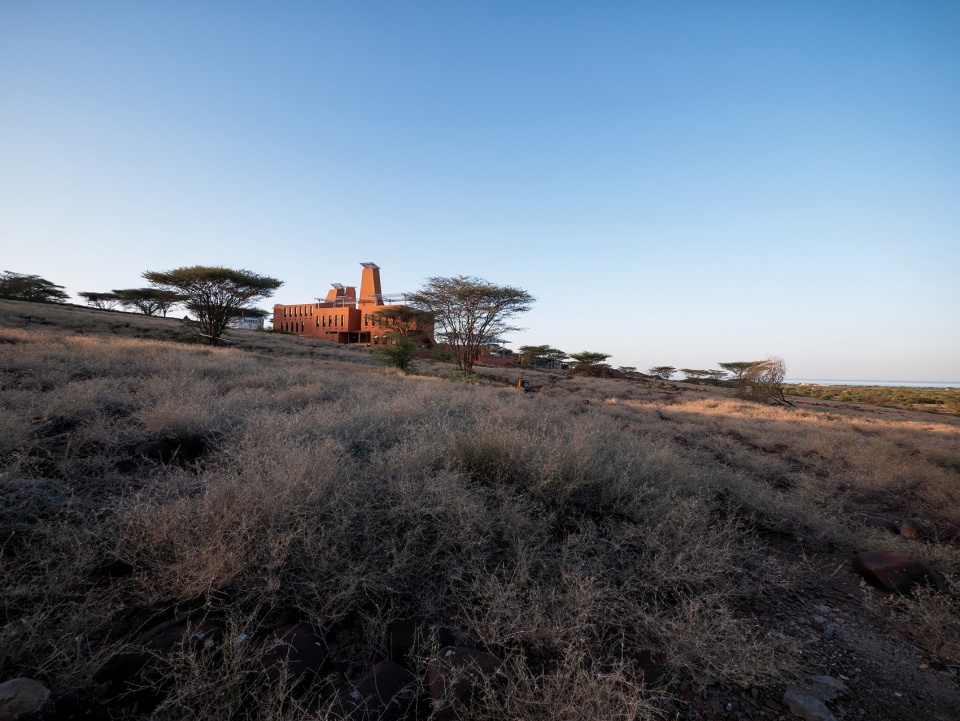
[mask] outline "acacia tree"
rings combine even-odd
[[[739,383],[743,377],[744,373],[754,366],[763,362],[761,361],[739,361],[733,362],[719,363],[720,367],[732,375],[734,381]]]
[[[521,364],[526,365],[536,364],[537,361],[544,360],[550,362],[561,362],[568,357],[568,354],[561,350],[553,348],[548,345],[525,345],[518,348],[518,352]]]
[[[88,305],[95,308],[107,310],[113,310],[122,302],[116,292],[79,292],[78,295],[86,300]]]
[[[373,322],[386,327],[389,331],[387,340],[394,341],[398,338],[404,338],[414,341],[430,341],[434,326],[434,319],[431,314],[420,309],[405,305],[396,305],[383,308],[371,314]]]
[[[770,357],[766,359],[752,364],[742,375],[736,389],[736,397],[764,403],[771,402],[777,404],[794,405],[785,398],[784,391],[784,382],[786,374],[786,365],[782,358],[776,357]]]
[[[710,371],[702,369],[695,369],[683,368],[679,371],[684,374],[686,379],[695,383],[699,383],[703,378],[708,377]]]
[[[114,290],[113,292],[118,298],[120,303],[126,308],[133,308],[146,315],[152,316],[160,312],[165,318],[169,310],[175,305],[188,299],[183,294],[163,289],[147,287],[148,288],[124,289]]]
[[[570,354],[570,358],[575,361],[573,371],[579,374],[595,376],[610,370],[610,366],[604,362],[611,356],[606,353],[582,351],[584,352]]]
[[[38,275],[23,274],[5,270],[0,276],[0,298],[14,300],[19,300],[36,302],[59,303],[69,299],[69,295],[63,290],[64,286],[58,285]]]
[[[483,346],[496,342],[500,336],[519,330],[508,323],[512,317],[530,309],[535,299],[527,292],[516,287],[496,285],[480,278],[464,275],[452,277],[430,277],[420,290],[405,297],[409,305],[432,314],[440,330],[437,336],[448,344],[459,368],[466,374],[470,374]]]
[[[676,373],[677,369],[671,366],[657,366],[648,369],[648,373],[656,378],[664,381],[669,380],[672,375]]]
[[[237,270],[220,267],[194,266],[159,272],[143,272],[143,277],[159,289],[182,295],[185,299],[185,307],[197,317],[190,323],[209,344],[216,344],[232,318],[241,316],[250,311],[253,303],[271,296],[284,282],[277,279],[257,274],[247,270]]]
[[[711,369],[706,372],[706,377],[712,385],[718,385],[720,381],[726,380],[727,373],[725,370],[719,369]]]

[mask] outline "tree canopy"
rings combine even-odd
[[[735,362],[718,363],[720,367],[731,374],[734,380],[738,382],[742,379],[744,373],[752,367],[763,362],[764,361],[739,361]]]
[[[606,371],[610,371],[610,366],[604,362],[611,356],[608,354],[596,352],[582,351],[584,352],[570,354],[570,357],[574,362],[573,372],[585,375],[600,375]]]
[[[188,299],[184,294],[158,288],[149,287],[145,288],[121,289],[112,291],[125,308],[132,308],[146,315],[154,315],[160,312],[165,317],[170,309],[175,305]]]
[[[388,339],[405,338],[416,341],[423,340],[430,341],[434,326],[434,320],[431,313],[406,305],[385,306],[371,314],[373,320],[381,322],[388,330]]]
[[[121,299],[116,292],[90,292],[84,291],[77,294],[86,300],[88,305],[95,308],[107,310],[111,310],[121,303]]]
[[[651,367],[648,371],[649,374],[661,380],[668,380],[676,373],[677,369],[673,366],[659,366]]]
[[[522,365],[528,365],[535,364],[539,361],[557,362],[561,362],[567,358],[568,354],[561,350],[552,347],[548,345],[525,345],[519,347],[517,352]]]
[[[409,305],[432,314],[439,329],[437,337],[448,344],[459,367],[464,373],[470,374],[483,346],[498,342],[503,335],[520,329],[509,324],[511,318],[530,309],[535,300],[528,292],[515,287],[498,285],[477,277],[460,275],[453,277],[430,277],[420,290],[405,297]]]
[[[778,404],[794,405],[786,399],[784,392],[784,384],[786,373],[786,366],[784,360],[778,357],[769,357],[762,361],[752,363],[743,373],[738,383],[736,391],[737,397],[764,403],[771,402]]]
[[[194,326],[199,334],[212,344],[217,342],[232,318],[239,317],[250,311],[255,302],[271,296],[284,282],[277,279],[257,274],[247,270],[236,270],[222,267],[190,266],[161,272],[151,271],[143,273],[143,277],[159,289],[182,295],[187,309],[197,317]]]
[[[0,276],[0,298],[12,300],[19,300],[36,302],[59,303],[69,299],[69,295],[63,290],[64,286],[58,285],[38,275],[23,274],[5,270]]]

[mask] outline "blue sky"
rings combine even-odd
[[[38,2],[0,4],[0,269],[40,274],[75,292],[143,285],[140,272],[202,263],[246,268],[285,280],[274,302],[303,302],[324,294],[330,282],[358,283],[362,260],[380,264],[385,292],[414,291],[427,276],[467,274],[522,287],[539,299],[512,341],[610,353],[614,365],[712,367],[721,361],[783,356],[792,377],[960,381],[960,5],[955,2],[778,3],[288,2]]]

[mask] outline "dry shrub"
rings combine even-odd
[[[470,712],[470,719],[491,720],[550,718],[562,721],[580,721],[584,719],[608,719],[616,721],[645,721],[664,717],[656,704],[661,695],[645,686],[641,675],[626,662],[594,659],[583,647],[571,650],[551,669],[543,673],[533,673],[527,665],[519,661],[507,665],[504,675],[506,680],[486,692],[482,706]]]
[[[66,495],[52,482],[5,473],[0,478],[0,620],[0,678],[17,677],[26,668],[35,676],[49,680],[53,688],[70,688],[84,683],[103,658],[98,651],[91,652],[89,637],[99,628],[118,602],[117,588],[86,587],[85,576],[100,562],[101,540],[92,528],[91,515],[96,509],[83,500]]]
[[[555,380],[547,393],[522,394],[506,388],[384,372],[358,350],[322,348],[295,338],[237,334],[239,348],[199,349],[147,339],[0,330],[0,360],[7,364],[0,404],[1,449],[12,494],[3,508],[4,552],[0,671],[8,675],[40,675],[61,688],[77,688],[118,644],[98,641],[103,621],[115,607],[197,603],[226,620],[230,637],[257,628],[274,609],[292,609],[322,633],[345,628],[352,647],[346,673],[353,677],[387,654],[386,628],[412,615],[455,628],[462,643],[493,650],[511,671],[473,716],[477,718],[649,718],[659,692],[641,680],[635,661],[644,650],[659,653],[669,674],[702,674],[740,684],[782,682],[793,674],[792,643],[733,615],[743,603],[787,584],[790,562],[774,565],[761,533],[855,545],[870,533],[844,525],[840,512],[853,493],[868,490],[954,514],[960,496],[951,464],[960,460],[957,426],[760,406],[729,398],[721,391],[588,378]],[[158,716],[296,718],[308,711],[278,689],[246,684],[256,645],[230,646],[218,662],[187,655],[171,660],[172,692]],[[189,437],[204,441],[200,462],[163,465],[132,456],[139,442]],[[93,571],[108,558],[131,563],[133,576],[100,582]],[[940,610],[921,599],[918,623],[932,629]],[[531,649],[551,648],[553,666],[531,667]],[[144,319],[142,334],[167,332],[171,325]],[[101,312],[99,329],[133,320]],[[0,326],[10,322],[9,307],[0,303]]]
[[[909,638],[919,647],[956,671],[960,671],[960,597],[957,593],[956,577],[948,576],[947,581],[951,592],[945,593],[926,587],[915,588],[910,596],[871,594],[866,595],[867,607],[874,615],[885,620]]]

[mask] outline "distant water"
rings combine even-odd
[[[960,388],[960,382],[954,381],[909,381],[887,380],[846,380],[824,379],[788,379],[784,382],[791,384],[828,385],[867,386],[894,386],[920,388]]]

